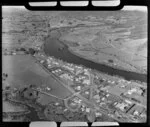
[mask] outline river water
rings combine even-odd
[[[98,71],[106,73],[110,75],[116,75],[125,78],[127,80],[136,80],[144,82],[147,82],[147,75],[145,74],[141,74],[134,72],[130,72],[123,70],[119,70],[109,66],[97,63],[94,62],[77,56],[69,51],[67,46],[62,42],[59,39],[60,34],[60,30],[61,30],[61,33],[65,28],[61,29],[60,29],[51,30],[49,36],[45,39],[45,43],[43,49],[46,55],[53,56],[56,58],[61,59],[64,61],[75,64],[79,65],[83,65],[89,68],[94,69]]]

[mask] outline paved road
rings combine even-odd
[[[58,99],[64,100],[64,99],[56,96],[52,94],[39,90],[38,90],[34,88],[31,88],[34,90],[44,94],[50,96],[54,97]]]
[[[37,60],[37,64],[39,64],[47,73],[51,75],[51,77],[52,77],[58,82],[68,89],[70,92],[75,93],[75,91],[71,89],[68,85],[69,84],[64,84],[62,80],[56,75],[52,73],[45,67],[39,62]],[[36,59],[35,57],[34,59]]]
[[[36,62],[48,73],[57,81],[65,87],[71,92],[81,99],[81,100],[92,107],[94,107],[94,105],[90,102],[88,102],[90,101],[79,94],[80,93],[74,94],[76,93],[74,89],[71,88],[68,84],[64,84],[60,78],[56,75],[52,73],[48,70],[47,71],[47,67],[46,69],[40,62]]]
[[[96,106],[94,103],[80,95],[81,90],[80,92],[75,92],[75,90],[71,88],[68,84],[68,83],[66,84],[56,75],[52,73],[45,67],[41,64],[42,63],[36,62],[49,74],[57,81],[65,87],[71,92],[72,92],[72,96],[69,97],[65,99],[62,100],[66,100],[72,98],[70,97],[76,96],[81,99],[83,103],[84,103],[89,107],[93,109],[95,108],[96,109],[102,113],[108,116],[108,110],[107,110],[100,106]],[[93,90],[93,87],[91,87],[93,83],[93,78],[94,77],[90,76],[91,82],[92,80],[90,87],[89,85],[90,91],[91,94]],[[41,92],[47,95],[49,95],[55,97],[59,99],[63,99],[61,98],[60,98],[54,95],[44,92]],[[123,122],[119,120],[120,119],[114,117],[113,119],[117,120],[118,121]],[[84,90],[88,89],[88,88],[87,86]],[[92,98],[92,95],[90,95],[90,98]]]

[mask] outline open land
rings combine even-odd
[[[4,121],[25,121],[25,116],[18,118],[23,111],[30,110],[25,106],[21,106],[24,104],[35,109],[34,114],[30,111],[31,115],[27,112],[30,117],[59,122],[62,121],[87,121],[91,122],[98,121],[136,122],[145,122],[147,117],[146,115],[147,109],[147,83],[134,81],[128,81],[120,77],[113,76],[82,66],[77,65],[72,63],[68,63],[64,61],[51,56],[48,56],[43,52],[42,47],[44,43],[44,38],[50,34],[51,36],[55,36],[55,32],[51,30],[61,27],[71,27],[63,31],[59,39],[68,45],[70,50],[74,53],[80,56],[94,61],[100,63],[108,64],[109,60],[109,65],[121,69],[142,73],[146,73],[147,69],[147,39],[145,29],[146,23],[146,19],[140,18],[146,16],[141,11],[138,15],[136,11],[131,13],[123,11],[119,13],[115,12],[89,12],[91,13],[84,12],[80,13],[76,12],[51,12],[33,12],[25,10],[15,10],[15,9],[10,12],[3,9],[3,16],[2,25],[3,25],[2,34],[3,38],[2,43],[2,62],[3,103]],[[116,18],[114,15],[117,13]]]
[[[87,18],[86,16],[79,20],[82,21],[82,25],[77,27],[78,28],[73,28],[66,33],[67,34],[62,35],[61,40],[66,41],[67,41],[69,46],[72,52],[84,58],[89,59],[96,62],[106,64],[118,68],[130,71],[138,72],[143,73],[147,73],[147,35],[146,31],[147,28],[146,23],[147,25],[146,13],[138,12],[133,12],[129,14],[122,12],[126,14],[125,15],[109,16],[102,18],[99,19],[99,15],[94,16],[90,17],[88,23],[86,19]],[[69,44],[68,43],[77,43],[77,46],[73,47]],[[76,24],[77,21],[71,20],[72,24]],[[74,12],[76,16],[76,14],[78,12]],[[140,19],[137,22],[136,19]],[[103,24],[99,24],[100,21]],[[142,24],[140,26],[140,23],[144,23]],[[69,17],[67,14],[67,18]],[[91,23],[95,23],[94,25]]]

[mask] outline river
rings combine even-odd
[[[50,31],[49,36],[45,39],[45,43],[43,49],[46,55],[50,56],[54,56],[55,58],[62,59],[64,61],[75,64],[80,65],[82,65],[89,68],[94,69],[98,71],[106,73],[110,75],[116,75],[125,78],[127,80],[137,80],[143,82],[147,82],[147,75],[145,74],[140,74],[135,72],[131,72],[123,70],[121,70],[105,65],[98,63],[96,63],[92,61],[82,58],[78,56],[77,56],[68,50],[68,46],[67,46],[62,42],[59,39],[60,35],[60,31],[64,31],[66,28],[63,27],[63,28],[54,29]]]

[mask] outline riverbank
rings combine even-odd
[[[56,31],[57,29],[60,35],[57,37],[60,42],[61,42],[68,47],[68,48],[71,52],[73,54],[86,59],[92,61],[96,63],[101,64],[112,67],[112,68],[126,71],[131,72],[133,72],[141,74],[147,74],[147,71],[146,70],[139,67],[135,65],[133,65],[129,63],[129,64],[131,67],[130,69],[126,67],[125,69],[124,66],[115,65],[107,62],[108,61],[104,62],[99,62],[95,60],[87,58],[86,57],[81,55],[81,54],[78,53],[80,52],[76,52],[73,50],[71,48],[78,45],[77,43],[72,43],[74,42],[69,43],[69,41],[62,40],[61,37],[63,36],[64,32],[65,29],[65,33],[68,32],[68,29],[75,28],[77,28],[81,26],[77,25],[72,27],[70,25],[68,28],[68,26],[55,29]],[[86,25],[85,27],[87,27]]]
[[[121,70],[125,71],[138,73],[141,74],[146,74],[147,76],[147,71],[140,68],[134,65],[129,65],[131,66],[135,69],[130,69],[122,67],[123,66],[114,65],[110,63],[106,62],[99,62],[93,59],[91,59],[87,57],[80,54],[79,52],[75,51],[73,51],[75,50],[71,48],[73,47],[74,49],[75,44],[77,47],[78,44],[74,42],[75,43],[71,42],[69,44],[69,41],[66,41],[61,39],[62,35],[61,30],[58,31],[60,35],[58,36],[58,40],[63,43],[63,44],[67,46],[68,50],[73,54],[84,59],[86,59],[96,63],[111,67],[115,69]],[[68,29],[70,29],[69,27]]]
[[[68,50],[73,54],[84,59],[86,59],[92,61],[92,62],[100,64],[111,67],[115,69],[121,70],[129,72],[133,73],[131,72],[135,73],[148,75],[147,74],[147,72],[141,70],[137,70],[133,71],[132,70],[128,70],[120,66],[115,65],[117,66],[107,63],[108,62],[103,62],[99,63],[95,60],[94,59],[90,59],[87,57],[80,54],[76,52],[72,49],[68,47]],[[62,43],[66,44],[63,42],[62,42]]]
[[[7,114],[13,116],[11,117],[16,116],[21,116],[19,117],[24,116],[29,120],[27,121],[34,121],[41,120],[41,119],[38,114],[41,112],[41,108],[42,106],[38,103],[34,104],[29,101],[25,100],[17,100],[13,98],[8,98],[8,101],[11,103],[15,104],[17,106],[21,106],[25,108],[25,111],[23,112],[17,112],[9,113]]]
[[[68,46],[72,44],[67,44],[70,42],[61,39],[61,35],[62,37],[61,33],[62,34],[60,29],[58,29],[59,31],[58,30],[59,34],[57,38],[60,42],[62,42],[66,47],[67,45],[68,50],[73,54],[84,59],[86,59],[98,64],[100,64],[111,67],[115,69],[121,70],[133,73],[143,74],[147,75],[147,72],[146,71],[139,68],[135,66],[132,66],[137,69],[133,70],[132,70],[124,68],[120,66],[111,64],[106,62],[97,62],[97,61],[93,59],[89,59],[89,58],[82,55],[77,52],[76,52],[72,49],[71,48],[75,46],[70,46],[70,47]],[[75,26],[73,27],[77,27],[79,26]],[[70,28],[69,26],[69,28],[67,27],[69,30]],[[55,30],[57,30],[56,28]]]
[[[83,65],[88,68],[95,69],[101,72],[103,72],[114,76],[114,75],[125,78],[127,80],[137,80],[143,82],[147,82],[147,75],[143,74],[140,74],[135,72],[131,72],[114,68],[107,65],[101,64],[99,64],[93,61],[88,60],[90,59],[83,58],[77,54],[75,56],[74,52],[70,51],[69,47],[61,41],[59,40],[60,34],[60,29],[55,29],[55,35],[53,32],[54,37],[50,35],[53,30],[50,31],[49,35],[45,40],[44,46],[43,49],[45,55],[46,53],[46,56],[54,56],[56,58],[61,59],[70,63],[81,65]],[[63,50],[57,50],[60,49],[60,46],[63,47]],[[56,36],[57,33],[57,38]]]

